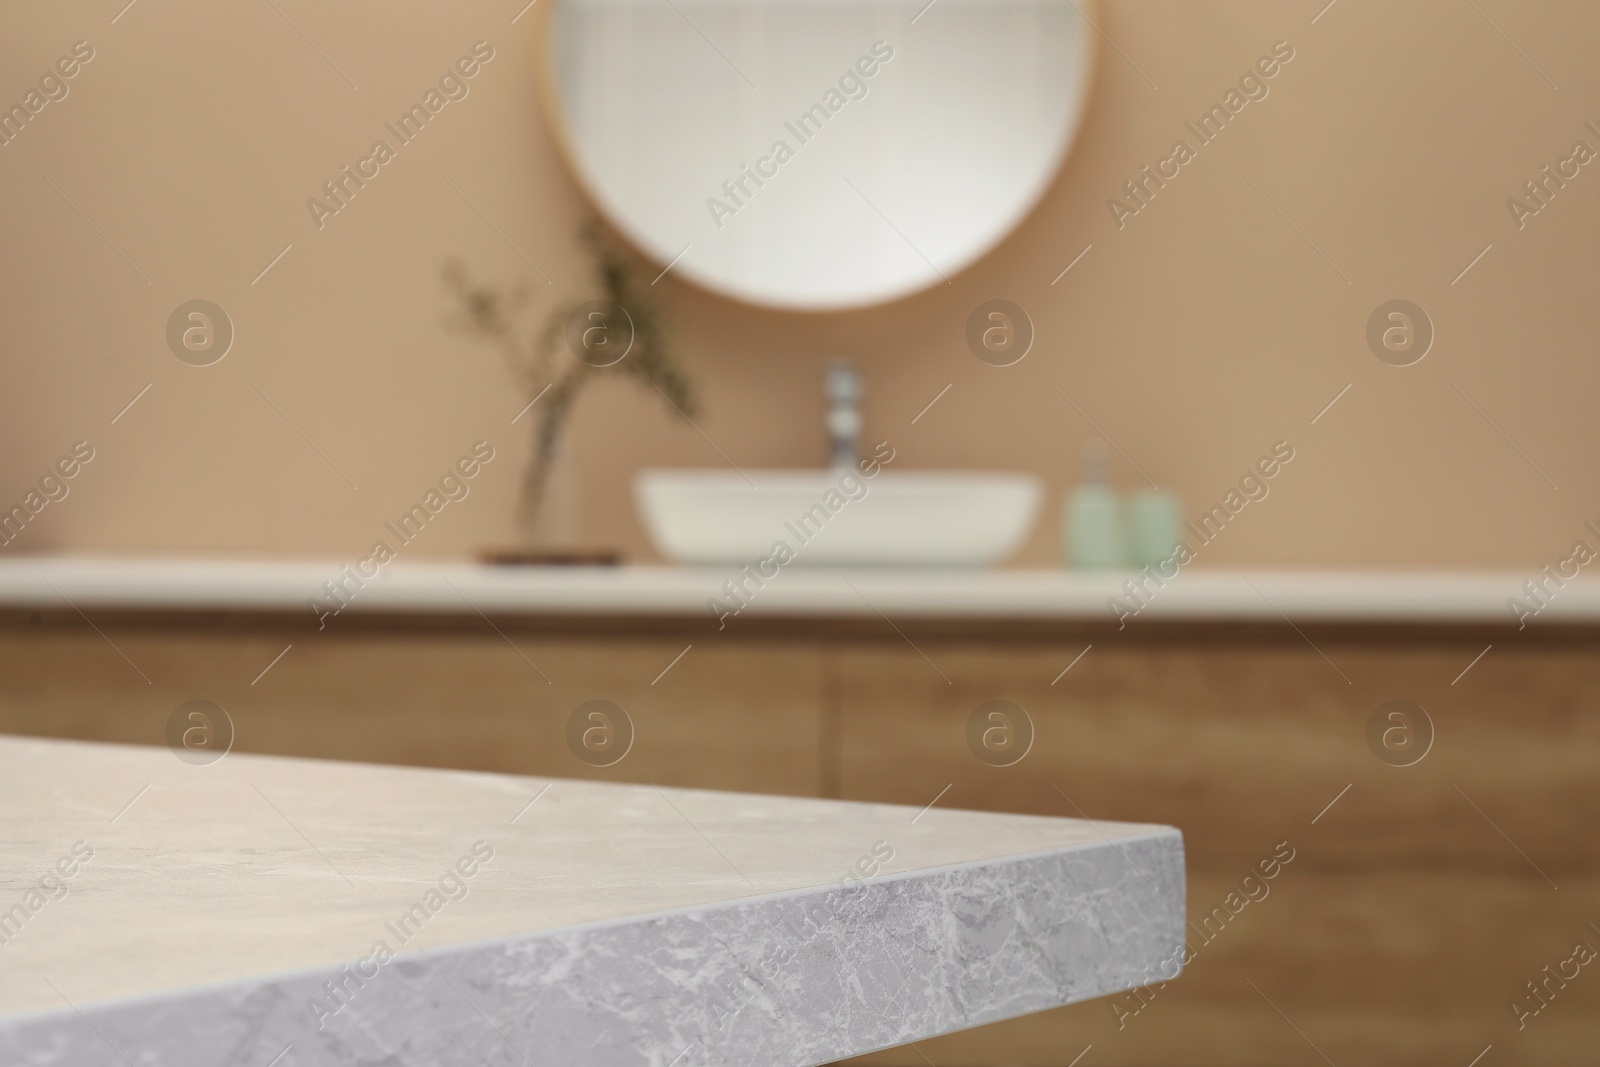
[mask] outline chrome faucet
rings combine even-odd
[[[864,390],[861,376],[847,360],[837,360],[830,366],[825,379],[825,392],[828,402],[826,424],[830,439],[831,466],[835,468],[854,468],[858,458],[858,444],[863,424],[861,405]]]

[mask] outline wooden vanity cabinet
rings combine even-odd
[[[1600,967],[1559,978],[1576,945],[1600,942],[1600,630],[1587,627],[1302,626],[1233,623],[1133,626],[946,621],[823,620],[714,627],[692,620],[347,616],[319,632],[298,617],[95,612],[93,627],[75,613],[14,612],[0,621],[0,732],[162,744],[169,715],[186,700],[207,699],[227,709],[240,751],[1083,817],[1174,824],[1186,835],[1192,958],[1180,980],[876,1054],[861,1061],[889,1065],[1096,1065],[1274,1065],[1287,1063],[1466,1064],[1492,1043],[1495,1062],[1588,1065],[1600,1044]],[[579,705],[599,698],[624,708],[633,726],[633,746],[614,766],[589,766],[568,745],[568,720]],[[1432,726],[1431,747],[1410,767],[1383,761],[1369,742],[1369,719],[1391,699],[1421,706]],[[968,719],[988,701],[1007,701],[1027,714],[1032,746],[1008,767],[975,755]]]

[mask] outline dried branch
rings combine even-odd
[[[678,363],[672,346],[670,324],[649,284],[641,281],[646,265],[609,238],[593,219],[582,229],[581,238],[594,262],[595,288],[587,298],[561,303],[547,313],[541,331],[525,340],[516,321],[533,300],[524,286],[506,292],[489,283],[474,283],[460,262],[447,263],[443,279],[457,306],[444,320],[448,330],[497,347],[526,394],[535,395],[548,386],[534,410],[534,453],[524,473],[519,502],[519,518],[525,530],[531,530],[544,500],[563,433],[580,392],[598,376],[626,375],[662,395],[687,418],[698,413],[697,395],[688,372]],[[587,303],[597,300],[623,308],[634,332],[626,357],[606,368],[588,364],[565,343],[570,319]]]

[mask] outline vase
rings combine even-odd
[[[579,483],[575,451],[570,441],[558,441],[541,466],[537,457],[532,462],[536,465],[525,484],[521,537],[523,548],[532,553],[564,553],[572,551],[578,543]]]

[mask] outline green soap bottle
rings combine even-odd
[[[1110,486],[1104,449],[1098,441],[1091,441],[1085,450],[1083,483],[1068,495],[1064,512],[1065,554],[1071,567],[1086,570],[1109,570],[1125,566],[1125,548],[1121,505],[1116,493]]]

